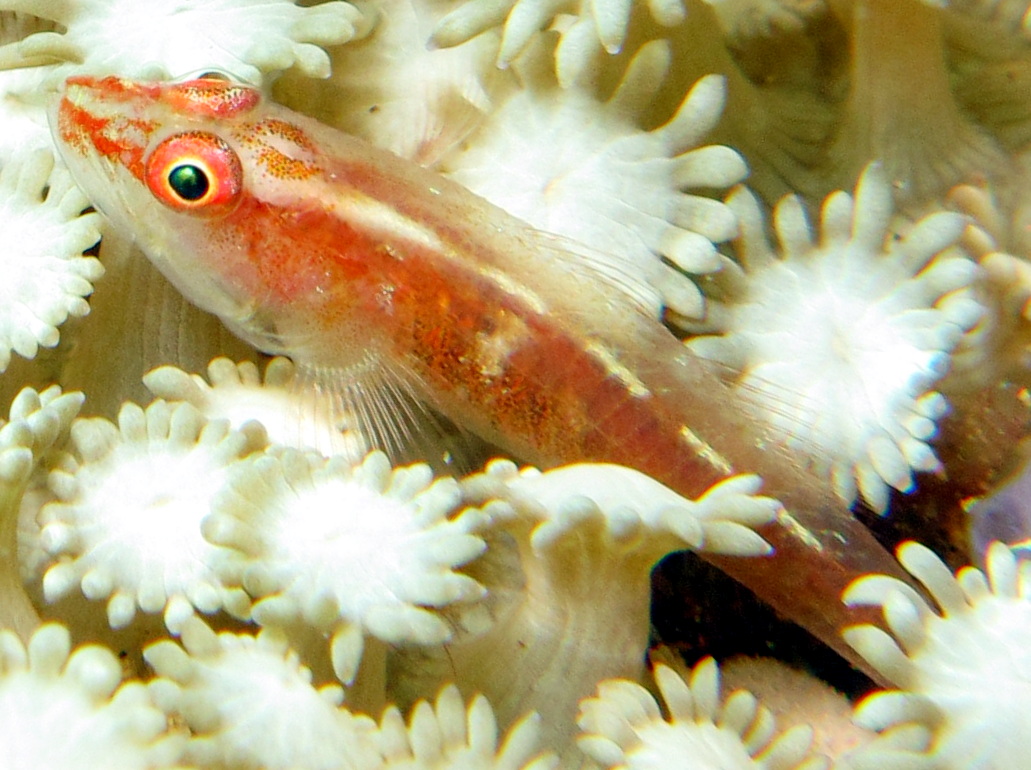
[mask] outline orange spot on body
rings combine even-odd
[[[246,284],[251,291],[285,305],[292,302],[303,302],[307,296],[328,296],[329,291],[338,290],[368,273],[361,246],[349,249],[347,245],[361,239],[355,234],[342,227],[327,228],[325,211],[302,205],[293,208],[271,205],[245,192],[231,215],[211,225],[211,237],[217,253],[220,249],[234,255],[243,254],[247,275],[230,276]]]
[[[253,133],[255,137],[275,137],[285,140],[314,155],[317,151],[314,144],[308,136],[300,127],[279,119],[269,118],[253,125]]]

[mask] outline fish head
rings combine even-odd
[[[271,114],[261,91],[214,75],[178,82],[139,82],[113,77],[74,76],[68,79],[50,117],[59,150],[74,178],[98,210],[124,235],[133,239],[154,264],[192,303],[220,317],[242,338],[272,352],[276,346],[261,339],[267,324],[253,320],[277,289],[258,257],[275,251],[268,242],[268,212],[299,199],[298,185],[320,173],[316,150],[301,128]]]
[[[58,146],[73,175],[99,210],[124,229],[140,232],[139,215],[159,204],[177,212],[208,218],[228,215],[238,201],[243,187],[243,167],[236,148],[230,145],[233,126],[253,115],[263,100],[259,90],[212,76],[175,83],[143,83],[112,77],[77,76],[67,79],[52,120]]]

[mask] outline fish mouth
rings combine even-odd
[[[113,77],[98,78],[89,76],[76,76],[68,79],[55,107],[50,114],[50,121],[55,141],[69,166],[79,166],[78,159],[99,159],[107,165],[124,167],[137,179],[143,180],[144,156],[157,122],[145,116],[146,100],[161,89],[155,84],[139,84]]]
[[[127,177],[131,175],[141,179],[147,137],[143,136],[139,122],[134,128],[127,124],[134,121],[123,106],[119,111],[103,101],[107,88],[115,78],[97,78],[86,76],[76,76],[68,80],[59,97],[49,107],[48,118],[55,145],[76,183],[86,194],[94,208],[110,219],[117,221],[119,212],[124,210],[129,202],[125,190]]]

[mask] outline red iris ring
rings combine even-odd
[[[218,216],[226,213],[234,207],[242,191],[242,166],[236,153],[223,139],[211,133],[196,131],[173,135],[158,143],[145,162],[144,179],[149,189],[158,200],[173,210],[207,216]]]

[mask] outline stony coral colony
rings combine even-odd
[[[9,767],[413,768],[696,767],[1015,767],[1028,750],[1030,576],[1021,558],[1031,519],[1014,488],[1020,483],[1031,294],[1023,150],[1030,138],[1028,7],[984,0],[652,0],[648,3],[418,0],[294,4],[285,0],[0,0],[4,100],[0,113],[0,213],[7,236],[0,293],[0,388],[10,415],[0,428],[0,487],[5,555],[0,640],[0,753]],[[815,680],[777,676],[749,660],[722,673],[710,657],[690,669],[668,651],[655,650],[648,671],[650,570],[667,553],[684,550],[758,558],[769,549],[757,530],[779,511],[754,475],[735,476],[692,501],[627,468],[582,465],[537,472],[498,459],[467,479],[437,478],[426,464],[395,467],[300,381],[289,360],[266,362],[177,295],[130,243],[109,230],[54,157],[44,117],[48,97],[69,73],[176,79],[212,69],[269,88],[276,99],[441,172],[563,242],[593,269],[616,280],[719,369],[775,441],[818,472],[889,543],[911,536],[932,544],[952,565],[912,541],[899,547],[900,575],[868,575],[851,586],[842,601],[883,611],[883,628],[858,622],[843,637],[885,688],[866,697],[849,719],[825,720]],[[765,704],[734,685],[738,668],[756,672]],[[1003,538],[983,553],[968,545]]]

